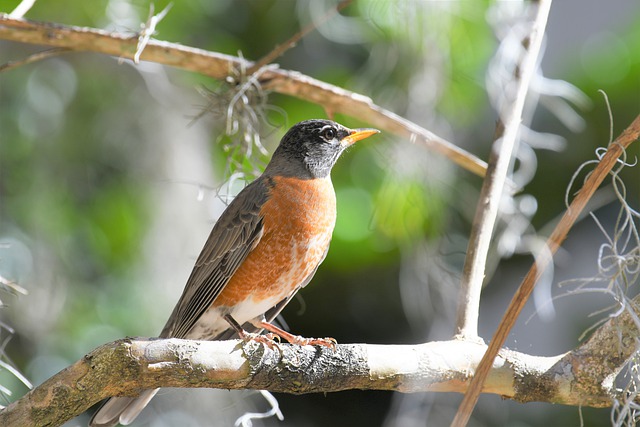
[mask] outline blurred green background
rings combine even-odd
[[[241,189],[242,177],[231,173],[252,171],[269,159],[257,153],[239,169],[230,170],[228,160],[238,135],[224,136],[224,118],[212,113],[193,121],[208,102],[199,92],[225,93],[225,86],[206,77],[143,62],[139,65],[92,53],[71,53],[0,74],[0,275],[15,280],[29,291],[29,296],[2,296],[0,340],[9,359],[36,385],[103,343],[125,336],[153,336],[161,330],[213,223],[224,207],[225,195]],[[480,180],[433,153],[388,133],[357,145],[342,157],[333,174],[338,200],[338,221],[329,255],[309,287],[282,313],[293,331],[306,336],[332,336],[340,342],[415,343],[451,337],[459,277]],[[400,2],[371,0],[355,2],[276,61],[283,67],[355,91],[482,157],[487,158],[497,117],[488,94],[501,78],[491,77],[500,34],[515,21],[521,2],[417,1]],[[552,6],[542,70],[553,82],[536,79],[540,108],[529,108],[525,122],[541,134],[526,133],[517,166],[522,176],[533,170],[515,204],[504,207],[481,311],[481,335],[488,340],[530,260],[521,236],[546,227],[563,211],[565,190],[575,170],[609,140],[610,122],[600,89],[608,94],[614,118],[614,137],[640,112],[640,4],[635,0],[564,0]],[[336,3],[328,1],[221,1],[188,0],[177,2],[157,28],[157,39],[257,60]],[[353,391],[324,395],[278,396],[286,421],[255,421],[255,425],[325,426],[393,426],[448,425],[461,398],[454,394],[403,395],[384,392]],[[511,336],[508,346],[535,355],[554,355],[576,347],[580,333],[594,322],[591,312],[610,303],[604,296],[583,295],[557,300],[551,313],[531,304]],[[135,425],[229,425],[245,411],[266,408],[256,393],[173,389],[162,393]],[[134,33],[148,17],[148,0],[60,0],[36,3],[26,18]],[[484,395],[470,425],[489,426],[580,425],[579,408],[537,404],[522,405]],[[598,247],[605,239],[592,220],[581,221],[561,252],[549,293],[559,294],[559,281],[593,273]],[[327,115],[320,106],[272,93],[260,132],[269,154],[287,128],[298,121]],[[17,60],[44,48],[0,40],[0,63]],[[640,177],[637,167],[623,170],[630,206],[639,209]],[[596,212],[609,231],[618,209],[606,190]],[[582,409],[585,426],[609,424],[609,410]],[[10,402],[27,390],[11,375],[0,371],[0,384],[12,391]],[[0,12],[10,12],[19,2],[15,0],[0,0]],[[339,115],[336,119],[349,127],[363,124]],[[631,161],[639,154],[638,143],[628,152]],[[67,425],[84,425],[89,418],[78,418]],[[155,2],[156,13],[168,3]]]

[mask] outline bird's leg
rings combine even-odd
[[[270,349],[277,348],[280,350],[276,341],[277,338],[278,342],[280,337],[276,334],[270,333],[263,335],[246,331],[242,327],[230,314],[225,314],[223,317],[231,327],[232,329],[236,331],[241,339],[246,342],[253,341],[264,344],[266,346]]]
[[[334,338],[305,338],[301,336],[292,334],[266,321],[256,322],[256,325],[269,331],[274,335],[276,335],[284,339],[291,344],[303,346],[308,345],[319,345],[328,347],[335,351],[337,342]]]

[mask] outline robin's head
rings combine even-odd
[[[273,156],[268,168],[280,174],[310,179],[327,177],[336,161],[345,149],[356,142],[379,132],[378,130],[365,128],[361,129],[350,129],[330,120],[313,119],[300,122],[293,126],[283,137]]]

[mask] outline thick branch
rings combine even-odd
[[[61,424],[83,412],[96,402],[112,395],[135,395],[143,388],[170,387],[206,387],[232,389],[250,388],[293,393],[331,392],[349,389],[393,390],[406,392],[429,391],[463,391],[474,366],[483,355],[485,347],[474,343],[455,341],[406,346],[340,345],[335,350],[283,345],[282,358],[277,350],[266,350],[260,345],[241,345],[237,341],[201,342],[176,340],[135,340],[125,339],[102,346],[68,368],[54,376],[0,413],[0,425],[37,426]],[[513,397],[517,394],[513,384],[529,384],[531,375],[539,383],[541,378],[560,358],[536,358],[512,352],[504,352],[503,359],[494,363],[493,380],[487,383],[485,391]],[[607,405],[607,399],[606,395],[594,399],[597,406]],[[553,399],[571,405],[570,396],[558,397]],[[552,388],[562,389],[566,387],[553,387],[544,391],[547,396]]]
[[[341,113],[372,124],[377,128],[409,139],[413,142],[422,144],[448,157],[455,163],[477,175],[484,176],[486,169],[486,163],[475,156],[421,127],[377,105],[369,98],[317,80],[296,72],[278,69],[266,69],[259,74],[264,88],[322,105],[326,109],[334,113]],[[84,51],[100,53],[132,59],[136,53],[138,34],[113,33],[97,29],[31,21],[11,18],[5,14],[0,14],[0,39],[50,46],[63,47],[75,51]],[[240,58],[171,43],[150,39],[139,59],[181,68],[222,80],[229,75],[231,70],[250,69],[254,63]]]
[[[178,340],[123,339],[98,348],[73,365],[60,372],[0,412],[0,425],[23,426],[49,426],[60,425],[83,412],[98,401],[114,395],[135,395],[143,389],[161,387],[200,387],[234,389],[261,389],[298,394],[317,392],[332,392],[350,389],[389,390],[404,392],[464,392],[486,349],[485,345],[457,340],[416,345],[338,345],[336,351],[324,348],[281,345],[282,352],[267,349],[258,344],[233,341],[214,342]],[[521,402],[540,401],[569,405],[600,407],[610,406],[613,398],[619,397],[613,387],[613,379],[635,351],[638,330],[632,316],[626,312],[601,326],[587,342],[571,352],[555,357],[537,357],[502,349],[495,360],[483,389],[484,393],[492,393]],[[634,306],[640,302],[640,297],[636,297]]]

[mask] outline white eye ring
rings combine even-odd
[[[331,141],[335,139],[337,135],[337,131],[332,127],[328,127],[321,130],[321,137],[327,141],[327,142]]]

